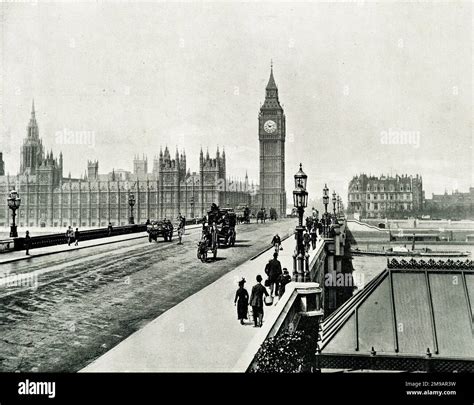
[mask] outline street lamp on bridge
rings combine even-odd
[[[336,216],[336,201],[337,203],[336,193],[334,190],[332,194],[333,211],[334,216]]]
[[[135,195],[129,192],[128,199],[128,203],[130,207],[130,213],[129,220],[129,224],[134,224],[134,221],[133,208],[135,204]]]
[[[340,215],[341,199],[339,195],[337,195],[337,215]]]
[[[21,202],[21,198],[20,198],[18,193],[16,190],[12,190],[9,195],[7,199],[8,206],[12,211],[12,221],[10,233],[10,237],[18,237],[17,228],[15,221],[16,214],[16,210],[19,209]]]
[[[325,237],[327,233],[328,223],[328,213],[327,209],[329,202],[329,190],[326,183],[325,183],[325,187],[323,189],[323,202],[325,209],[324,217],[322,221],[323,223],[323,234]]]
[[[304,210],[307,206],[308,200],[308,192],[306,191],[307,175],[302,170],[302,165],[300,162],[300,169],[294,176],[295,184],[295,188],[293,192],[294,206],[296,208],[298,215],[298,225],[295,230],[296,246],[293,258],[293,279],[298,282],[305,281],[308,277],[309,269],[308,256],[305,250],[303,239],[304,228],[303,223]]]

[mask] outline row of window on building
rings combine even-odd
[[[412,194],[378,194],[373,194],[367,193],[366,197],[368,201],[369,200],[412,200]],[[357,201],[361,199],[363,195],[364,194],[349,194],[349,200],[352,201]]]
[[[396,186],[392,184],[388,186],[388,190],[385,190],[385,186],[383,184],[379,185],[375,184],[370,185],[370,183],[367,187],[366,191],[371,192],[369,191],[378,192],[386,192],[384,191],[394,192],[398,190],[395,190]],[[411,188],[410,184],[404,184],[406,185],[401,184],[398,191],[403,192],[411,192]],[[359,184],[355,185],[355,191],[363,191],[361,186],[360,188]]]

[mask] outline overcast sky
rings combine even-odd
[[[29,120],[32,97],[35,101],[40,134],[47,149],[64,152],[65,172],[77,177],[85,171],[87,159],[99,159],[102,174],[116,168],[132,170],[133,154],[147,154],[150,162],[161,146],[185,148],[191,170],[197,170],[200,145],[214,153],[217,145],[225,147],[228,158],[227,175],[243,178],[247,169],[251,179],[258,180],[258,115],[273,58],[275,78],[287,118],[286,171],[288,194],[300,160],[308,175],[310,198],[320,194],[325,182],[345,195],[348,181],[355,173],[421,173],[427,196],[452,189],[467,190],[473,183],[472,4],[467,2],[405,4],[360,2],[314,3],[284,3],[264,2],[110,3],[98,2],[76,4],[0,3],[2,17],[1,64],[2,82],[0,136],[7,171],[14,175],[19,167],[19,150]],[[63,131],[94,132],[94,145],[61,145]],[[409,131],[409,138],[397,140],[396,132]]]

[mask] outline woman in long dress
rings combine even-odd
[[[234,303],[237,307],[237,311],[238,319],[243,326],[244,323],[244,319],[247,319],[248,308],[249,296],[247,290],[243,287],[246,281],[243,277],[242,280],[238,282],[239,287],[235,295]]]

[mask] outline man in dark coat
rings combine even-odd
[[[75,246],[78,246],[79,238],[80,238],[80,234],[78,229],[77,227],[74,233],[75,242]]]
[[[263,304],[264,306],[263,295],[267,296],[269,295],[265,287],[261,284],[262,278],[260,275],[256,275],[257,284],[253,286],[250,299],[250,305],[252,306],[254,323],[254,327],[261,327],[263,322]]]
[[[310,230],[311,242],[313,251],[316,247],[317,231],[317,224],[318,223],[314,222]]]
[[[304,245],[306,253],[307,251],[308,253],[310,246],[310,236],[307,230],[306,230],[303,236]]]
[[[272,296],[278,295],[278,281],[279,277],[282,273],[281,263],[277,260],[278,254],[276,251],[273,255],[273,259],[268,262],[265,269],[265,273],[267,274],[270,286],[270,292]]]
[[[281,239],[277,233],[273,238],[272,241],[272,246],[276,247],[275,248],[275,252],[278,252],[280,250],[281,240]]]
[[[25,235],[24,244],[26,252],[26,255],[30,255],[29,252],[29,250],[31,246],[31,239],[29,233],[29,231],[27,230]]]

